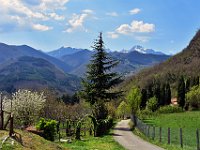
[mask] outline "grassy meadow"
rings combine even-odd
[[[182,128],[183,142],[183,149],[188,150],[193,150],[197,149],[196,138],[196,131],[200,126],[200,111],[194,111],[190,112],[176,113],[164,114],[160,114],[150,117],[152,118],[147,118],[143,120],[146,124],[157,127],[155,129],[155,140],[153,141],[152,142],[162,146],[163,147],[167,149],[181,149],[180,142],[180,128]],[[168,128],[170,128],[171,136],[171,140],[170,145],[167,144],[168,140]],[[153,139],[152,138],[153,132],[153,127],[150,128],[149,136],[149,140]],[[162,128],[161,133],[161,143],[159,142],[160,138],[159,134],[160,132],[160,127]]]

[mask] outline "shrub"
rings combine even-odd
[[[163,114],[170,113],[174,113],[183,112],[183,109],[181,107],[168,105],[166,106],[160,107],[157,111],[157,112],[162,114],[163,112]]]
[[[186,94],[186,102],[189,106],[189,109],[195,110],[200,108],[200,86],[196,86],[192,87],[190,91]]]
[[[148,109],[145,109],[138,112],[138,117],[142,120],[148,118],[150,118],[158,114],[156,113],[158,112],[152,112],[152,111]]]
[[[56,134],[56,129],[57,121],[53,120],[46,120],[43,118],[42,117],[36,126],[37,129],[39,130],[43,130],[43,135],[45,139],[52,141],[54,141],[54,138]]]
[[[147,101],[146,108],[151,111],[153,112],[157,110],[158,106],[158,101],[156,97],[153,97],[151,98]]]
[[[43,107],[46,100],[46,99],[43,93],[34,92],[26,90],[18,90],[18,91],[12,94],[12,99],[5,99],[4,102],[4,110],[8,111],[9,113],[11,110],[11,101],[12,103],[12,112],[13,112],[15,117],[14,117],[18,124],[21,125],[27,126],[33,124],[38,118],[40,112]]]

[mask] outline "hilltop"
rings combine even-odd
[[[150,68],[145,69],[140,72],[136,75],[132,76],[125,81],[122,86],[123,87],[127,89],[131,87],[133,85],[140,85],[138,86],[143,87],[155,78],[160,80],[162,82],[168,82],[172,84],[173,85],[176,83],[178,78],[183,75],[185,78],[189,78],[195,76],[199,76],[200,74],[200,30],[198,30],[196,34],[190,42],[188,46],[179,53],[174,56],[170,58],[166,61],[162,63],[156,65]]]

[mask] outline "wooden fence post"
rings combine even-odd
[[[162,128],[160,126],[159,131],[159,141],[161,144],[162,140]]]
[[[14,133],[13,124],[13,114],[11,113],[10,123],[9,136],[12,137]]]
[[[170,144],[170,128],[168,128],[168,144]]]
[[[153,127],[153,136],[152,138],[154,141],[155,137],[155,127]]]
[[[197,150],[199,150],[199,130],[197,128],[196,132],[196,136],[197,140],[196,143],[197,141]]]
[[[180,143],[182,149],[183,147],[183,139],[182,132],[182,128],[180,128]]]
[[[148,129],[147,134],[149,138],[150,132],[150,126],[148,126]]]

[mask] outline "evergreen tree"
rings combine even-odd
[[[180,107],[184,108],[185,102],[185,84],[183,76],[179,79],[178,84],[177,97],[178,103]]]
[[[160,96],[161,102],[160,100],[160,105],[163,106],[167,103],[165,103],[166,101],[166,84],[163,84],[161,87]]]
[[[161,99],[161,95],[160,82],[159,81],[155,81],[154,84],[154,88],[153,92],[154,90],[154,95],[158,101],[158,106],[160,106],[165,103],[163,101],[165,100]]]
[[[92,56],[92,59],[87,67],[86,79],[82,81],[83,87],[83,91],[82,89],[81,96],[88,102],[89,102],[93,109],[93,116],[96,118],[98,126],[96,128],[96,136],[100,136],[100,135],[104,134],[104,127],[102,122],[106,119],[108,114],[105,106],[105,102],[107,102],[120,96],[122,92],[120,91],[111,91],[112,87],[116,85],[121,82],[121,77],[117,73],[111,72],[111,69],[117,65],[118,61],[114,60],[110,57],[107,54],[104,49],[104,43],[102,37],[102,33],[100,33],[99,37],[94,43],[94,44],[93,48],[96,53]]]
[[[148,100],[147,97],[147,90],[146,89],[142,89],[141,92],[141,96],[142,94],[141,99],[140,109],[145,109],[147,100]]]
[[[171,104],[171,90],[170,85],[171,84],[167,83],[165,89],[165,104],[167,105]]]
[[[186,93],[189,92],[190,88],[190,83],[191,85],[190,80],[190,79],[189,77],[186,81],[185,90],[186,88]]]

